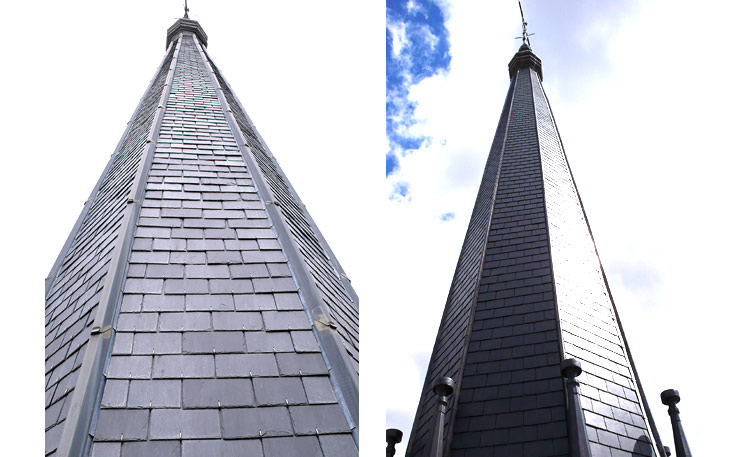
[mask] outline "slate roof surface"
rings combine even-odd
[[[357,377],[357,305],[354,294],[340,278],[338,265],[314,225],[306,222],[302,232],[293,232],[294,240],[281,239],[256,181],[265,179],[259,170],[250,169],[232,129],[202,48],[187,32],[171,47],[177,59],[149,171],[145,170],[146,185],[127,263],[109,360],[105,369],[99,408],[91,426],[91,456],[167,455],[357,456],[356,427],[333,376]],[[324,256],[316,263],[324,268],[316,283],[343,300],[349,314],[335,317],[342,331],[352,329],[345,357],[354,361],[354,369],[343,374],[338,366],[330,374],[307,307],[305,294],[297,284],[294,271],[306,268],[284,253],[285,243],[314,243],[312,254]],[[115,238],[117,229],[111,226],[108,236]],[[301,209],[305,222],[311,218]],[[300,202],[291,190],[292,201]]]
[[[446,456],[504,455],[511,456],[569,456],[564,384],[559,369],[561,359],[575,357],[582,362],[581,391],[591,449],[594,456],[658,455],[626,350],[614,308],[552,114],[537,72],[527,64],[515,69],[441,323],[406,455],[428,457],[434,419],[434,396],[431,385],[438,376],[451,376],[458,384],[445,425]]]

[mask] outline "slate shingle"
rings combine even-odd
[[[243,456],[256,457],[263,457],[261,440],[257,439],[251,439],[249,440],[185,440],[182,444],[182,457],[239,457]]]
[[[149,422],[149,410],[141,410],[108,409],[100,409],[94,435],[96,440],[105,441],[120,441],[123,435],[123,440],[142,440],[147,438],[147,434]]]
[[[341,408],[337,403],[332,405],[290,406],[290,414],[292,418],[296,434],[301,435],[315,435],[318,428],[320,434],[350,432],[350,430]]]
[[[217,409],[204,409],[192,410],[170,409],[156,409],[152,410],[150,435],[152,439],[203,438],[217,438],[221,436],[219,413]]]
[[[256,400],[258,406],[267,405],[286,405],[305,404],[307,400],[300,378],[285,378],[269,377],[267,378],[255,378],[253,381]]]
[[[274,354],[216,354],[216,373],[218,377],[236,377],[259,376],[278,376],[278,369]]]
[[[276,356],[281,375],[289,376],[310,375],[323,375],[328,374],[326,366],[321,354],[311,353],[278,353]]]
[[[219,407],[219,401],[221,407],[248,406],[254,406],[254,395],[251,380],[242,378],[237,378],[233,379],[187,379],[183,381],[183,408],[204,408],[208,407],[212,408]]]
[[[180,441],[147,441],[145,442],[124,442],[121,449],[121,457],[180,457]]]
[[[319,439],[323,453],[325,457],[356,457],[359,455],[357,447],[351,435],[349,434],[338,434],[334,435],[320,435]]]
[[[154,378],[189,378],[214,377],[214,359],[213,355],[162,355],[154,357],[154,368],[152,373]]]
[[[132,380],[129,389],[127,406],[130,408],[147,408],[151,407],[156,408],[180,407],[181,401],[181,380]]]
[[[223,436],[228,439],[235,438],[246,438],[280,436],[285,436],[292,435],[293,431],[287,407],[262,407],[258,408],[241,408],[225,409],[221,410],[223,421]]]
[[[295,436],[293,437],[264,439],[263,442],[265,457],[323,457],[317,437],[313,436]]]

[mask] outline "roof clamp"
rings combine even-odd
[[[137,204],[141,203],[140,200],[136,200],[132,198],[128,198],[126,202],[128,204]]]
[[[107,332],[112,329],[112,325],[108,325],[103,327],[95,326],[91,328],[90,334],[93,335],[101,334]]]

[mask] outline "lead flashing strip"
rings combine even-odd
[[[111,262],[111,266],[101,293],[100,304],[92,328],[101,329],[112,324],[118,308],[132,243],[133,234],[137,224],[141,201],[156,144],[155,139],[164,116],[166,102],[168,98],[179,51],[180,39],[173,43],[176,48],[171,60],[169,70],[147,139],[148,145],[142,154],[120,226],[117,243]],[[103,384],[103,373],[111,348],[114,332],[91,332],[84,358],[57,451],[57,457],[80,457],[84,455],[90,436],[90,428],[98,409],[97,401]],[[167,59],[166,54],[144,96],[148,93]],[[128,133],[131,122],[123,135]],[[134,114],[138,112],[140,104]]]
[[[273,228],[277,233],[284,252],[290,264],[301,268],[291,268],[303,302],[312,324],[313,331],[322,349],[322,355],[327,365],[333,387],[350,426],[355,443],[359,445],[359,383],[341,339],[336,329],[324,324],[330,321],[327,317],[329,313],[324,309],[323,302],[317,287],[308,274],[308,269],[281,213],[275,205],[265,204],[266,211],[273,223]],[[251,172],[255,185],[259,190],[261,198],[271,201],[275,199],[258,165],[252,156],[251,152],[225,97],[223,91],[199,41],[195,40],[200,55],[209,70],[209,74],[217,90],[219,100],[240,151]],[[246,112],[238,101],[242,111],[246,117]],[[265,143],[260,136],[261,143]]]

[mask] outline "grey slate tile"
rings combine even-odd
[[[325,363],[321,355],[316,353],[276,353],[277,361],[281,375],[291,376],[304,375],[324,375],[328,373]]]
[[[292,277],[286,278],[256,278],[252,280],[255,292],[286,292],[297,291],[297,287]]]
[[[128,401],[127,406],[130,408],[145,408],[180,407],[181,399],[181,380],[132,380],[129,388]]]
[[[148,331],[156,331],[158,314],[156,313],[120,313],[116,326],[116,330],[121,332],[132,331],[137,331],[141,332]]]
[[[147,438],[147,434],[149,422],[149,410],[104,409],[100,409],[94,435],[96,440],[105,441],[119,441],[123,435],[123,440],[143,440]]]
[[[218,294],[245,294],[253,292],[253,287],[250,279],[208,279],[210,292]]]
[[[90,457],[120,457],[121,447],[121,443],[109,442],[97,442],[92,445]]]
[[[164,283],[164,291],[168,294],[205,294],[209,293],[208,285],[208,281],[204,279],[167,279]]]
[[[216,331],[214,332],[187,332],[183,334],[183,345],[182,349],[183,353],[241,353],[246,352],[245,338],[243,332],[239,331]]]
[[[278,376],[278,369],[274,355],[270,354],[216,354],[216,373],[218,377],[242,377],[253,376]]]
[[[205,408],[209,407],[214,408],[219,407],[219,401],[221,407],[248,406],[254,406],[254,395],[251,380],[242,378],[236,378],[232,379],[187,379],[183,381],[183,408]]]
[[[185,440],[182,444],[182,457],[263,457],[261,440],[257,439],[250,439],[248,440]]]
[[[245,332],[247,347],[247,352],[252,353],[281,352],[293,352],[293,345],[289,332]]]
[[[281,330],[310,330],[311,326],[307,314],[303,311],[263,311],[263,316],[266,330],[270,331]]]
[[[337,399],[329,378],[324,376],[317,376],[315,377],[305,377],[301,378],[307,396],[308,402],[312,404],[331,403],[336,403]]]
[[[219,414],[217,409],[186,410],[176,409],[152,409],[150,436],[153,439],[176,439],[182,436],[182,438],[217,438],[221,436]]]
[[[133,351],[134,354],[178,354],[182,352],[182,336],[178,333],[136,333],[134,338]]]
[[[265,264],[254,263],[252,264],[242,264],[230,265],[229,269],[233,278],[264,278],[269,276],[268,270]]]
[[[315,335],[310,331],[291,331],[291,335],[295,351],[298,352],[319,352],[320,348],[316,339]]]
[[[154,361],[153,378],[183,378],[214,377],[214,359],[213,355],[163,355],[154,357]]]
[[[263,377],[265,378],[253,378],[256,401],[258,406],[269,405],[285,405],[306,404],[307,402],[305,393],[300,378]]]
[[[120,311],[124,313],[131,312],[141,312],[142,298],[143,296],[139,294],[124,294],[123,297]]]
[[[131,354],[133,345],[133,341],[134,333],[128,333],[116,332],[114,338],[112,353],[113,355],[124,354]]]
[[[245,438],[260,437],[260,430],[263,437],[292,435],[293,431],[287,407],[263,407],[259,408],[245,408],[225,409],[221,410],[223,421],[223,434],[224,438]]]
[[[129,381],[127,380],[121,380],[111,379],[106,381],[101,402],[101,407],[109,407],[113,408],[125,406],[127,398]]]
[[[297,293],[275,293],[274,298],[276,303],[277,309],[282,310],[303,310],[304,308],[299,296]]]
[[[297,436],[295,437],[263,439],[264,453],[265,457],[323,457],[317,437],[313,436]]]
[[[272,294],[237,294],[233,296],[236,310],[243,311],[274,310],[276,307]]]
[[[183,295],[176,295],[169,294],[165,295],[144,295],[142,307],[144,311],[185,311],[185,300]]]
[[[234,311],[234,297],[229,294],[211,294],[209,295],[188,295],[185,297],[186,303],[186,311]]]
[[[121,457],[180,457],[180,441],[147,441],[145,442],[127,442],[123,443]]]
[[[107,378],[120,378],[124,379],[135,378],[150,378],[152,371],[152,356],[111,356],[107,372]]]
[[[183,265],[175,264],[152,264],[147,266],[146,271],[146,278],[183,278],[185,274],[185,269]],[[171,240],[182,242],[185,240]]]
[[[190,311],[179,313],[162,313],[159,318],[159,327],[160,331],[202,331],[211,329],[211,318],[209,312],[197,312]]]
[[[356,457],[359,455],[357,447],[353,439],[351,434],[338,434],[336,435],[320,435],[319,438],[324,457]]]
[[[189,278],[229,278],[230,276],[229,267],[226,265],[185,265],[185,275]]]
[[[247,331],[252,330],[261,330],[263,326],[261,314],[258,312],[243,312],[239,311],[235,312],[214,312],[212,314],[214,330],[243,330]]]
[[[130,278],[125,281],[124,292],[129,293],[155,294],[159,294],[162,292],[163,280],[159,279],[152,279]]]
[[[351,432],[341,408],[337,403],[332,405],[289,406],[289,408],[296,434],[299,435],[315,435],[318,428],[319,434]]]

